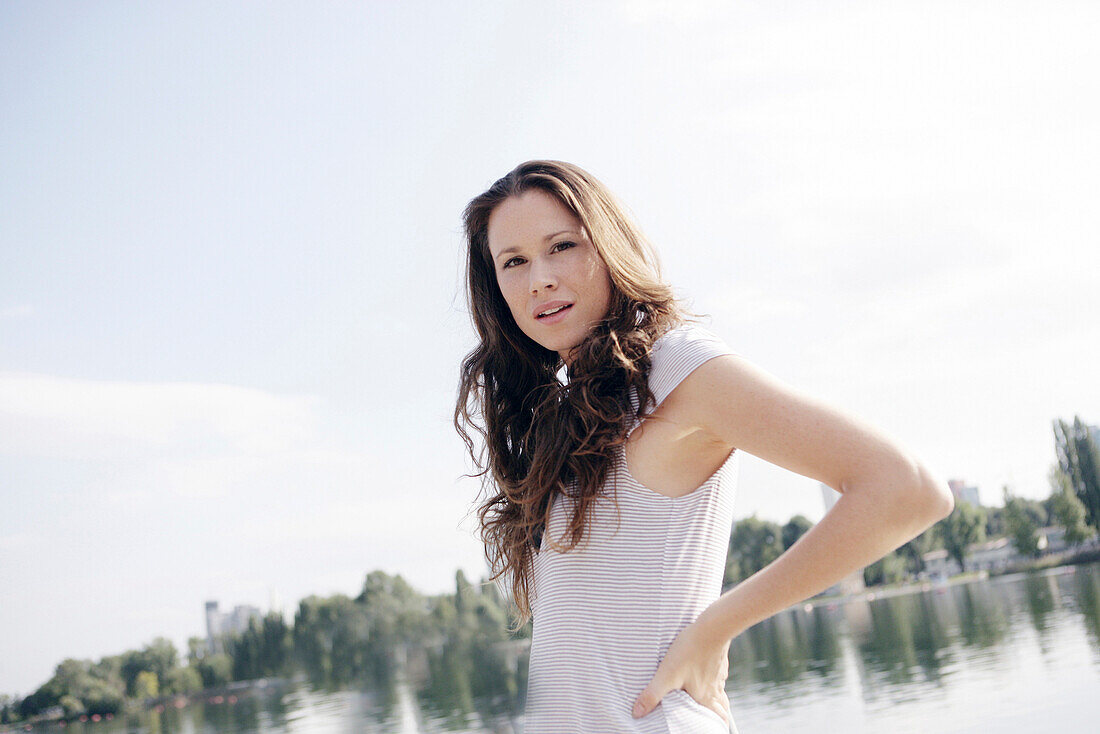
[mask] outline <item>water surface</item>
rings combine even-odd
[[[1100,563],[978,581],[898,596],[799,607],[779,614],[733,640],[727,693],[741,734],[797,732],[995,732],[1001,734],[1095,731],[1100,710]],[[445,680],[393,681],[387,688],[367,691],[325,691],[302,682],[273,684],[235,696],[106,721],[36,729],[73,734],[245,734],[262,733],[341,734],[355,732],[494,732],[522,734],[522,696],[503,691],[492,697],[470,698],[470,682],[453,675]]]

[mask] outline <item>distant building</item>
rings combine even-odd
[[[922,556],[925,566],[925,573],[931,577],[946,578],[962,571],[1001,570],[1010,564],[1025,559],[1018,552],[1008,537],[1001,537],[989,541],[969,546],[965,560],[965,569],[960,569],[956,561],[948,556],[947,551],[942,549],[929,552]],[[1052,525],[1036,529],[1040,554],[1056,553],[1068,549],[1064,538],[1065,529]],[[1088,544],[1095,544],[1097,539],[1093,538]]]
[[[247,605],[238,605],[230,612],[219,612],[219,601],[207,601],[205,605],[206,625],[206,641],[208,653],[215,654],[225,651],[222,640],[225,635],[246,631],[252,618],[261,618],[262,614],[259,608]]]
[[[924,566],[924,573],[931,578],[936,578],[945,579],[958,572],[958,565],[956,561],[950,557],[947,550],[943,549],[939,549],[923,554],[922,559]]]
[[[964,568],[960,569],[958,562],[942,549],[929,552],[922,556],[926,575],[935,578],[947,578],[963,571],[1000,570],[1019,557],[1007,536],[968,546]]]
[[[973,571],[1002,569],[1011,561],[1020,557],[1009,538],[1002,537],[982,543],[973,545],[968,548],[968,554],[965,561],[966,570]]]
[[[949,479],[948,485],[954,496],[958,499],[966,502],[976,507],[981,505],[977,486],[970,486],[964,480],[958,479]]]
[[[1067,548],[1067,544],[1065,541],[1065,528],[1056,526],[1049,526],[1037,529],[1038,541],[1038,549],[1043,553],[1061,552]]]

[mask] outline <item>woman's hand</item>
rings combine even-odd
[[[697,702],[717,713],[728,722],[731,717],[729,700],[725,693],[724,686],[728,673],[728,654],[730,641],[719,644],[703,632],[697,621],[684,628],[673,641],[651,680],[636,700],[633,712],[634,718],[639,718],[651,712],[668,692],[681,689]]]

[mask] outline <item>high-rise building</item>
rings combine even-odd
[[[205,605],[207,650],[211,654],[216,654],[224,651],[222,640],[224,636],[233,633],[241,633],[247,630],[252,617],[261,618],[262,614],[259,608],[248,605],[238,605],[230,612],[219,612],[219,601],[207,601]]]
[[[958,479],[949,479],[948,485],[954,496],[958,499],[966,502],[974,506],[981,506],[978,488],[977,486],[968,485],[964,480]]]
[[[219,605],[217,601],[206,601],[205,606],[206,636],[207,650],[209,654],[215,654],[219,651],[217,641],[221,633],[221,620],[222,616],[217,609]]]

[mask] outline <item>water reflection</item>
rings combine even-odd
[[[1073,591],[1066,599],[1067,607],[1078,612],[1092,643],[1094,652],[1100,653],[1100,573],[1095,572],[1089,573],[1076,573],[1074,579],[1075,585]],[[1090,567],[1082,567],[1081,571],[1100,568],[1100,564],[1094,564]]]
[[[731,643],[728,689],[741,731],[806,731],[827,721],[851,731],[972,731],[995,726],[1006,733],[1058,729],[1077,730],[1093,718],[1095,690],[1100,690],[1100,563],[1038,574],[1020,575],[895,596],[794,608],[752,628]],[[367,732],[521,732],[527,661],[527,641],[479,640],[475,635],[409,652],[399,674],[386,675],[364,690],[336,683],[318,687],[304,680],[276,682],[179,708],[167,708],[94,724],[74,722],[66,730],[71,734],[213,734]]]

